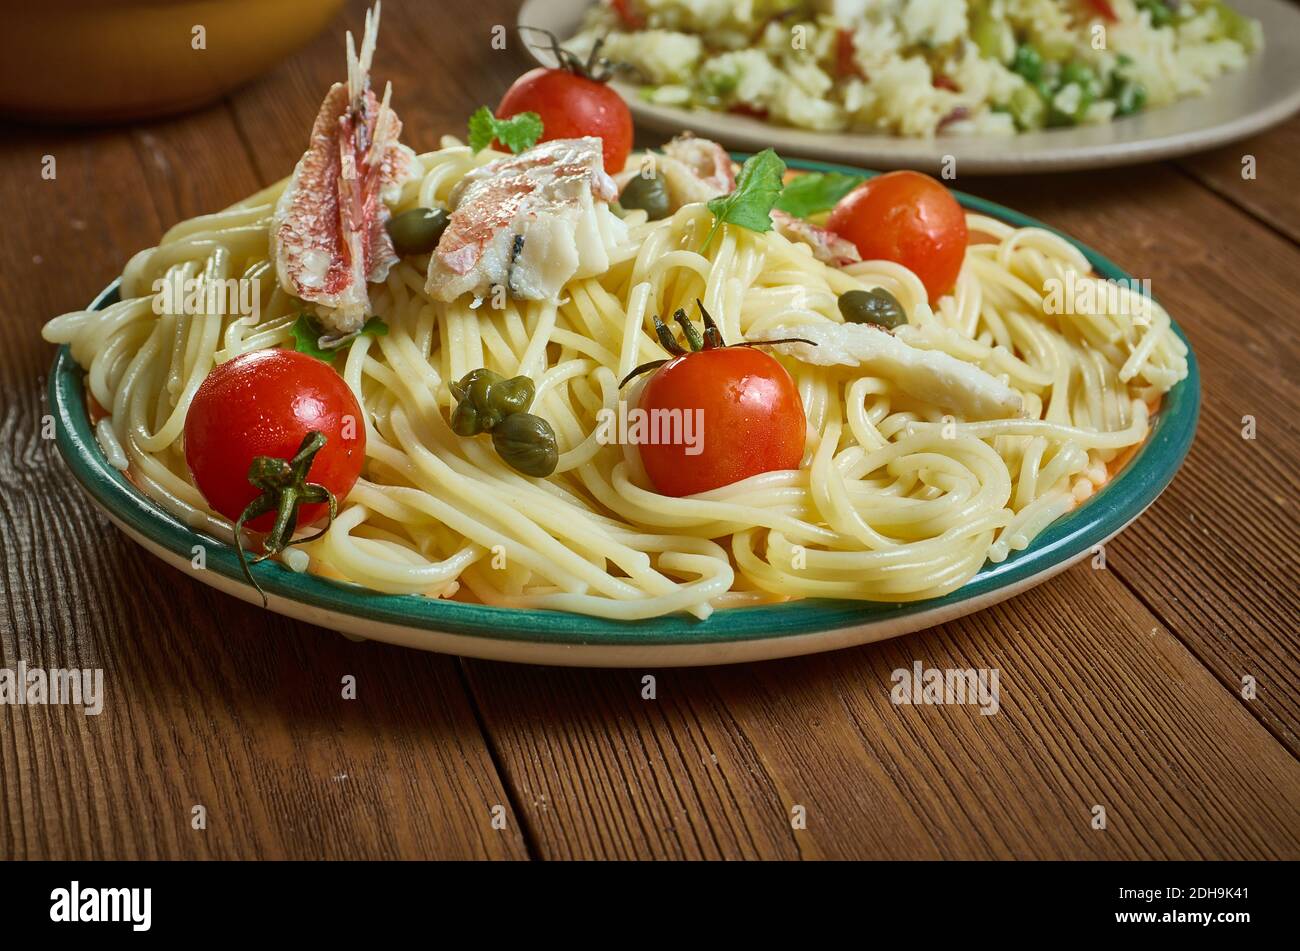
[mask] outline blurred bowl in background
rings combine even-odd
[[[4,0],[0,3],[5,51],[0,60],[0,114],[35,121],[121,121],[185,111],[211,101],[270,68],[317,34],[339,10],[343,0]]]

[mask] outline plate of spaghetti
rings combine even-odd
[[[1172,479],[1193,440],[1199,403],[1197,366],[1183,333],[1144,287],[1094,251],[1016,212],[951,190],[928,176],[784,160],[773,151],[733,156],[711,141],[681,134],[653,152],[631,151],[631,116],[609,105],[622,100],[583,70],[535,70],[469,119],[467,133],[421,155],[404,146],[391,88],[371,89],[379,7],[357,47],[349,35],[346,79],[331,87],[292,175],[224,210],[175,225],[88,308],[51,319],[43,335],[59,347],[49,385],[60,451],[80,484],[127,536],[200,581],[271,610],[364,638],[489,659],[599,666],[714,664],[795,655],[880,640],[940,623],[1012,596],[1087,556],[1143,512]]]

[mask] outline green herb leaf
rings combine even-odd
[[[329,346],[321,346],[321,340],[324,334],[318,322],[307,313],[301,313],[293,326],[292,331],[296,350],[331,364],[339,352],[347,348],[357,337],[364,336],[378,337],[388,335],[388,326],[383,319],[377,316],[370,317],[359,330],[351,334],[340,336],[329,341]]]
[[[319,347],[319,340],[323,333],[319,325],[308,313],[300,313],[292,329],[295,350],[321,360],[327,363],[332,363],[336,354],[335,350],[326,349]]]
[[[797,217],[804,218],[832,209],[845,195],[865,179],[859,177],[838,172],[802,174],[787,183],[774,207]]]
[[[700,250],[706,248],[722,223],[734,224],[757,232],[766,232],[772,229],[770,214],[782,191],[782,179],[787,167],[772,149],[768,148],[746,160],[739,174],[736,187],[731,193],[709,200],[708,207],[715,216],[715,221]]]
[[[371,316],[365,323],[358,333],[358,336],[368,336],[375,337],[386,336],[389,330],[388,326],[384,320],[377,316]]]
[[[534,112],[526,112],[504,119],[497,119],[487,106],[481,106],[470,118],[468,123],[469,145],[474,152],[478,152],[491,145],[494,140],[498,140],[513,153],[517,154],[535,145],[542,135],[543,125],[540,116]]]

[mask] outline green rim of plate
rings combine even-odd
[[[569,645],[654,646],[736,642],[781,637],[881,622],[989,596],[1079,556],[1112,536],[1153,502],[1172,479],[1187,454],[1196,430],[1200,399],[1199,370],[1189,344],[1188,375],[1167,393],[1148,438],[1118,475],[1104,489],[1049,526],[1029,547],[998,564],[987,563],[965,586],[945,596],[917,602],[895,603],[813,599],[721,611],[704,621],[680,615],[637,621],[616,621],[565,612],[503,608],[406,595],[381,594],[362,587],[295,572],[276,562],[263,562],[252,569],[266,592],[326,610],[389,624],[492,639]],[[57,445],[75,477],[98,502],[124,524],[162,548],[189,560],[196,543],[207,547],[207,569],[244,584],[234,548],[193,530],[159,507],[109,465],[97,443],[85,404],[84,375],[64,345],[56,355],[49,386],[57,421]],[[1054,232],[1080,249],[1100,276],[1121,281],[1130,277],[1101,254],[1034,219],[978,197],[953,192],[965,208],[1019,227],[1038,227]],[[834,171],[869,177],[878,174],[840,165],[791,159],[789,167],[810,171]],[[119,299],[116,280],[90,306],[100,310]],[[1174,332],[1187,343],[1186,334],[1174,323]]]

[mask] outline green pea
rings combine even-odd
[[[626,184],[619,198],[619,204],[625,209],[640,209],[647,212],[649,220],[659,220],[667,217],[670,212],[670,200],[665,183],[658,173],[647,175],[638,173]]]
[[[1011,66],[1012,71],[1019,74],[1031,83],[1037,83],[1042,76],[1043,66],[1043,58],[1036,48],[1028,44],[1022,44],[1016,49]]]
[[[1116,104],[1116,115],[1125,116],[1134,114],[1142,110],[1146,103],[1147,93],[1144,86],[1138,82],[1124,80],[1119,83],[1113,97]]]
[[[1090,97],[1090,101],[1101,95],[1102,89],[1100,80],[1095,70],[1085,63],[1074,61],[1062,68],[1060,76],[1060,85],[1062,86],[1072,83],[1078,84],[1085,94]]]
[[[399,255],[410,255],[428,253],[436,248],[450,218],[444,210],[418,207],[394,216],[387,224],[387,231]]]
[[[838,297],[838,307],[846,322],[875,325],[890,329],[907,324],[909,319],[901,304],[893,294],[883,288],[876,288],[869,290],[849,290]]]
[[[1137,7],[1148,11],[1152,26],[1157,28],[1169,25],[1174,21],[1174,11],[1161,0],[1137,0]]]
[[[506,417],[492,429],[493,446],[502,460],[521,474],[537,477],[545,477],[554,472],[558,463],[558,448],[555,434],[551,426],[544,418],[528,413],[517,413]]]

